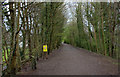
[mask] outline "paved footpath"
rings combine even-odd
[[[117,60],[113,60],[112,58],[103,56],[102,55],[87,51],[87,50],[75,47],[72,46],[67,44],[63,44],[58,50],[52,51],[54,52],[50,55],[49,56],[47,60],[39,60],[37,63],[37,70],[31,71],[33,70],[28,70],[25,72],[26,71],[21,72],[21,75],[114,75],[118,73],[118,68],[117,63],[116,65]]]

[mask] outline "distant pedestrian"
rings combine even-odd
[[[47,45],[43,45],[43,59],[48,59],[47,54],[48,54]]]

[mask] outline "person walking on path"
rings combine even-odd
[[[43,59],[48,59],[47,54],[48,54],[47,45],[43,45]]]

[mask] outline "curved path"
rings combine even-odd
[[[27,72],[23,71],[22,75],[114,75],[118,73],[117,70],[118,72],[118,66],[116,64],[117,61],[112,59],[113,58],[102,56],[102,55],[87,51],[87,50],[75,47],[72,46],[67,44],[63,44],[58,50],[52,51],[54,52],[50,55],[49,56],[47,60],[39,60],[37,64],[37,70],[31,71],[33,70],[27,70]]]

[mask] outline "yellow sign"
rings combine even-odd
[[[43,52],[47,52],[47,45],[43,45]]]

